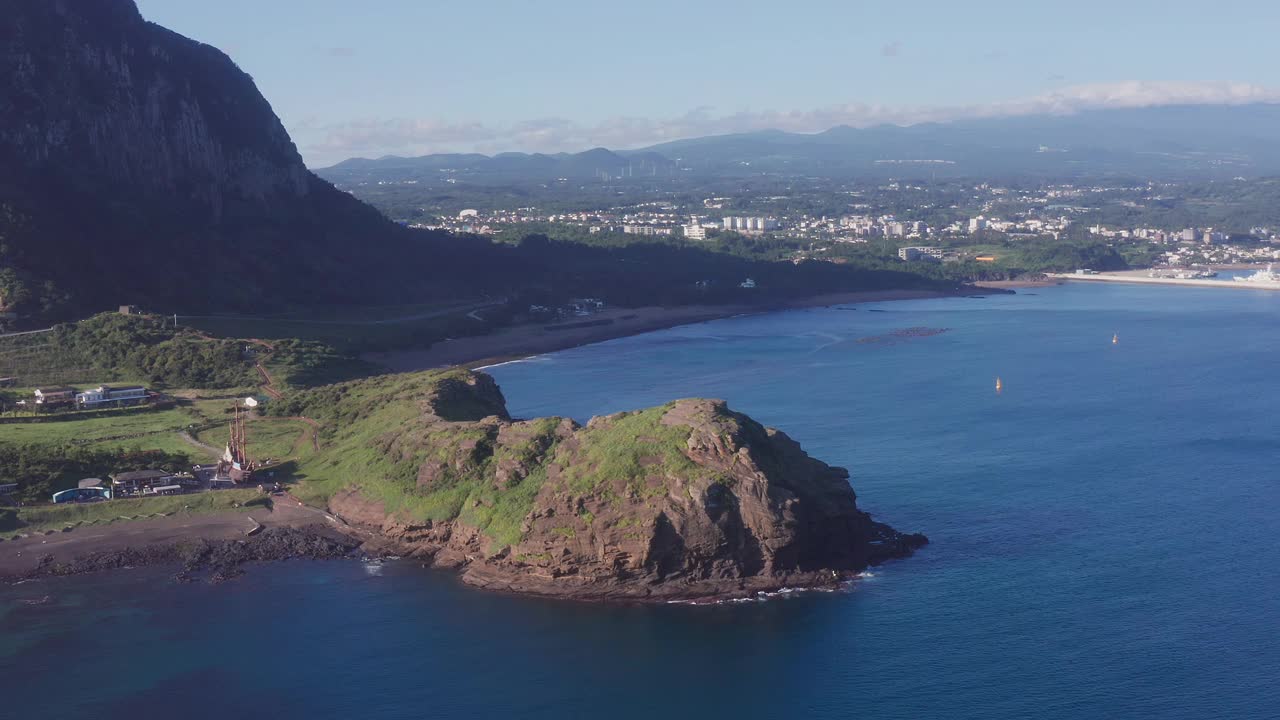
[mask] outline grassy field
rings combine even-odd
[[[280,460],[288,458],[304,459],[312,454],[313,446],[311,439],[312,430],[311,426],[301,421],[270,418],[263,418],[250,423],[246,427],[247,444],[254,458]]]
[[[248,452],[251,458],[260,461],[270,458],[273,462],[290,459],[301,460],[308,458],[313,454],[313,445],[310,439],[312,431],[311,426],[301,421],[268,417],[251,419],[246,425],[246,439]],[[219,426],[202,430],[194,435],[197,440],[206,444],[218,447],[227,442],[228,432],[226,427]]]
[[[74,444],[96,449],[135,450],[158,450],[187,456],[194,462],[208,462],[216,457],[183,439],[179,433],[215,424],[214,428],[201,430],[211,440],[207,443],[219,448],[225,441],[230,415],[224,411],[231,407],[232,399],[197,399],[183,401],[183,405],[172,409],[158,410],[138,408],[117,415],[79,419],[74,414],[53,422],[27,422],[0,424],[0,443],[19,445],[31,444],[56,446]]]
[[[62,530],[69,526],[96,525],[154,517],[158,512],[165,515],[210,513],[231,510],[252,504],[261,505],[268,499],[256,489],[236,489],[189,495],[115,500],[95,503],[54,505],[18,508],[16,512],[16,523],[11,517],[7,527],[0,527],[0,532],[34,533],[52,530]]]
[[[166,410],[152,410],[141,408],[135,411],[115,416],[62,420],[50,422],[14,423],[0,425],[0,442],[23,444],[62,444],[76,442],[139,438],[160,433],[173,433],[204,420],[187,408],[177,408]]]
[[[133,439],[105,440],[88,444],[90,448],[105,450],[157,450],[169,453],[185,455],[193,463],[208,463],[217,459],[217,454],[206,451],[182,439],[178,432],[169,432],[165,431]]]

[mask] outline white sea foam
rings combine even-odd
[[[483,371],[489,369],[501,367],[514,364],[528,362],[540,359],[543,356],[537,355],[532,355],[526,357],[502,362],[478,367],[474,368],[475,371]]]

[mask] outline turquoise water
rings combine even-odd
[[[714,396],[790,433],[818,458],[849,467],[863,507],[901,530],[926,532],[933,543],[914,558],[882,567],[847,591],[717,607],[594,606],[517,598],[467,590],[443,574],[408,563],[287,563],[256,568],[238,582],[215,586],[170,585],[160,571],[140,571],[0,588],[0,702],[14,718],[252,717],[267,713],[280,718],[570,717],[917,718],[1274,718],[1280,715],[1280,553],[1280,437],[1275,412],[1280,391],[1280,293],[1080,284],[985,298],[899,302],[736,318],[619,340],[493,369],[516,415],[566,414],[581,418],[685,396]],[[929,337],[893,338],[892,332],[916,325],[949,330]],[[45,606],[17,602],[48,594]]]

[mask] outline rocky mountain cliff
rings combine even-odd
[[[174,198],[215,222],[234,204],[306,196],[311,180],[293,143],[250,77],[221,52],[144,21],[131,0],[55,1],[5,0],[4,5],[4,124],[0,126],[0,143],[14,159],[31,169],[74,170],[87,182],[126,186],[136,193]]]
[[[682,400],[641,411],[596,418],[584,426],[563,418],[511,420],[498,386],[487,375],[455,372],[381,378],[305,393],[277,410],[325,418],[328,431],[320,457],[301,468],[308,479],[299,493],[322,493],[333,513],[370,533],[370,545],[460,571],[465,582],[487,588],[579,599],[676,599],[735,596],[783,587],[832,585],[872,564],[907,555],[927,542],[924,536],[901,534],[860,511],[846,471],[811,458],[783,432],[768,428],[714,400]]]
[[[162,312],[225,309],[255,310],[298,303],[384,301],[449,291],[448,252],[432,245],[444,237],[410,233],[309,172],[282,125],[249,76],[220,51],[145,21],[132,0],[0,0],[0,275],[0,311],[56,319],[127,303],[140,303]]]

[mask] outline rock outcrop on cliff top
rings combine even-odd
[[[509,419],[500,390],[488,375],[459,372],[382,378],[315,392],[296,401],[312,412],[331,405],[333,424],[322,460],[304,469],[329,484],[329,509],[346,521],[371,532],[371,545],[459,570],[467,583],[488,588],[584,599],[665,599],[734,596],[783,587],[831,585],[872,564],[907,555],[928,541],[921,535],[901,534],[860,511],[846,471],[809,457],[794,440],[712,400],[688,399],[645,410],[594,418],[583,427],[568,418]]]

